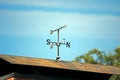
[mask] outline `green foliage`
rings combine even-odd
[[[95,48],[89,51],[83,55],[77,56],[74,61],[86,63],[97,64],[109,65],[116,66],[120,66],[120,47],[117,47],[114,51],[113,53],[106,53]],[[114,76],[111,76],[109,80],[120,80],[120,76],[116,75],[112,75]]]
[[[112,75],[109,80],[120,80],[120,76],[116,75]]]
[[[96,49],[93,49],[89,51],[88,52],[88,53],[83,54],[85,55],[81,55],[77,57],[76,57],[74,61],[80,62],[89,63],[96,64],[97,63],[102,64],[103,62],[103,54],[105,54],[101,51],[95,48]],[[97,58],[94,58],[95,57]]]
[[[87,54],[80,56],[76,57],[75,61],[81,61],[82,63],[82,61],[86,63],[96,63],[93,57],[89,54]]]
[[[120,66],[120,47],[118,47],[114,50],[115,52],[115,58],[116,62],[115,66]]]

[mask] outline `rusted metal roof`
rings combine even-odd
[[[88,64],[75,62],[63,61],[57,61],[57,62],[54,60],[46,59],[38,58],[26,57],[20,56],[16,56],[8,55],[0,54],[0,59],[2,59],[12,64],[26,65],[31,66],[37,66],[44,67],[57,68],[62,69],[73,70],[80,71],[93,72],[97,73],[112,74],[116,74],[120,75],[120,68],[118,67],[108,66],[96,64]]]

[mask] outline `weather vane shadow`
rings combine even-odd
[[[58,47],[57,48],[57,53],[56,60],[57,62],[60,58],[59,51],[59,47],[62,45],[67,45],[65,46],[69,48],[70,46],[70,42],[66,42],[64,38],[62,42],[59,41],[59,34],[60,30],[67,27],[67,25],[66,25],[64,26],[63,26],[59,28],[54,30],[50,30],[50,35],[54,34],[53,33],[53,32],[57,32],[57,42],[53,42],[49,39],[47,39],[47,43],[45,44],[50,45],[51,50],[53,47],[54,46]]]

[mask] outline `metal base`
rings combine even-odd
[[[60,56],[57,56],[56,59],[57,62],[60,58]]]

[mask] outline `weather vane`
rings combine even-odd
[[[53,42],[49,39],[47,39],[47,45],[50,45],[51,50],[53,47],[53,46],[57,46],[57,52],[56,61],[60,59],[59,50],[60,45],[66,45],[66,47],[70,47],[70,42],[65,42],[65,40],[64,38],[62,42],[59,42],[59,34],[60,30],[67,27],[67,25],[63,26],[59,28],[54,30],[50,30],[50,35],[54,34],[53,33],[53,32],[57,32],[57,42]]]

